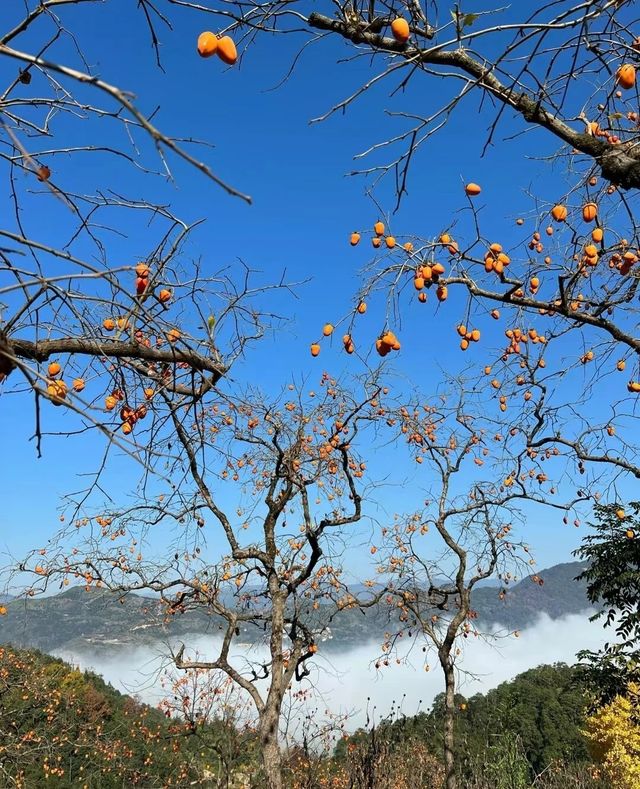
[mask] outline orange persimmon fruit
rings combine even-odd
[[[206,58],[213,56],[216,52],[218,48],[218,39],[216,35],[208,30],[200,34],[197,41],[197,49],[198,53],[201,57]]]
[[[229,65],[234,65],[238,60],[237,50],[234,42],[230,36],[224,36],[219,39],[216,53],[223,62]]]
[[[391,30],[394,38],[401,43],[406,43],[410,35],[409,23],[402,17],[398,17],[391,22]]]

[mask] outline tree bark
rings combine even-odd
[[[448,655],[441,655],[440,659],[445,677],[445,692],[444,725],[443,731],[444,739],[445,785],[446,789],[458,789],[455,767],[455,736],[454,729],[455,707],[455,679],[454,670]]]
[[[271,668],[271,681],[268,693],[260,715],[259,730],[262,760],[268,789],[282,789],[282,756],[279,741],[279,728],[282,702],[285,688],[283,648],[284,614],[286,599],[279,589],[276,574],[271,574],[268,581],[272,607],[271,614],[270,652],[272,661]],[[271,551],[275,548],[273,529],[276,523],[273,518],[265,529],[265,541]]]
[[[264,771],[268,789],[282,789],[282,756],[278,740],[280,709],[279,696],[270,693],[267,699],[264,710],[260,718],[259,730],[261,753]]]

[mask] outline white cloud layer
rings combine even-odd
[[[309,680],[315,687],[323,706],[335,713],[351,713],[348,730],[364,724],[368,697],[370,710],[375,704],[377,718],[386,715],[394,704],[401,703],[403,712],[408,715],[429,707],[433,699],[442,689],[442,677],[432,655],[430,672],[424,671],[424,655],[419,647],[399,655],[404,659],[399,666],[392,657],[389,667],[377,672],[373,664],[380,648],[378,644],[366,644],[341,654],[320,651]],[[586,613],[553,620],[542,614],[536,624],[521,633],[519,639],[512,636],[493,641],[470,637],[465,643],[460,666],[474,676],[460,676],[460,692],[467,696],[486,691],[535,666],[557,662],[575,663],[575,653],[582,649],[598,649],[607,637],[600,624],[590,622]],[[129,648],[105,654],[59,651],[58,656],[84,669],[92,669],[119,690],[134,695],[151,704],[157,704],[164,695],[159,681],[163,666],[168,666],[168,646],[159,642],[151,647]],[[202,635],[184,639],[191,652],[197,651],[201,657],[213,657],[218,641]],[[238,649],[235,661],[242,663],[244,656]],[[251,655],[258,658],[261,652],[252,649]]]

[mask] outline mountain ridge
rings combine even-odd
[[[162,605],[158,599],[130,593],[126,594],[93,589],[88,593],[83,586],[74,586],[56,595],[39,598],[15,598],[7,602],[8,614],[0,620],[0,642],[51,652],[81,648],[140,646],[155,641],[191,634],[219,634],[225,625],[221,618],[205,610],[191,611],[167,620]],[[583,612],[591,607],[586,595],[586,583],[574,580],[586,565],[580,562],[568,562],[555,565],[517,582],[501,596],[497,587],[483,586],[473,590],[472,607],[477,613],[476,622],[485,627],[499,625],[508,629],[523,629],[535,622],[542,613],[553,619]],[[333,621],[321,638],[332,649],[347,648],[380,637],[390,626],[388,610],[381,607],[365,610],[348,610]],[[240,641],[257,642],[263,635],[262,631],[245,627],[240,634]],[[533,579],[543,578],[543,586]]]

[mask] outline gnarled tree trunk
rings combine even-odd
[[[260,718],[259,731],[261,754],[268,789],[282,789],[282,756],[278,740],[280,709],[280,700],[275,696],[272,700],[270,692],[264,711]]]
[[[454,730],[455,708],[455,680],[454,669],[449,656],[441,654],[440,661],[445,677],[444,728],[443,726],[444,744],[445,782],[446,789],[454,789],[458,788],[455,766],[455,737]]]

